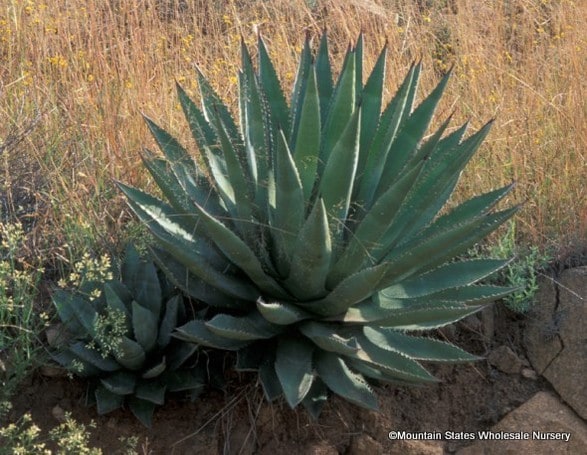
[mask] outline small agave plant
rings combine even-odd
[[[414,64],[391,102],[381,112],[386,50],[382,52],[364,86],[362,65],[363,37],[347,51],[339,77],[334,84],[325,34],[314,59],[307,39],[302,53],[290,103],[286,100],[264,42],[259,38],[256,70],[246,46],[242,45],[242,68],[239,74],[239,120],[238,124],[201,72],[197,73],[202,104],[199,108],[178,85],[179,100],[201,155],[195,161],[171,135],[147,118],[147,123],[164,155],[162,159],[147,151],[142,157],[166,201],[120,183],[132,210],[149,227],[157,241],[156,261],[179,288],[208,307],[205,315],[178,328],[174,337],[201,345],[237,352],[237,370],[256,371],[269,401],[283,395],[292,408],[301,403],[317,417],[329,390],[358,405],[375,410],[378,402],[367,380],[411,384],[437,381],[419,361],[462,362],[477,358],[452,345],[421,334],[480,311],[485,305],[509,293],[512,289],[475,283],[504,266],[506,260],[455,260],[514,214],[517,208],[494,212],[492,207],[513,189],[511,185],[474,198],[440,215],[456,185],[460,174],[489,131],[490,124],[464,139],[466,125],[447,134],[448,120],[429,136],[425,135],[449,77],[444,77],[430,94],[414,109],[421,64]]]
[[[141,260],[134,248],[128,248],[121,269],[122,281],[113,280],[103,283],[99,297],[94,299],[81,292],[56,291],[52,297],[54,305],[67,333],[66,341],[54,358],[74,374],[94,379],[89,401],[96,403],[99,415],[108,413],[126,404],[137,418],[146,426],[150,426],[156,405],[162,405],[167,392],[188,391],[195,395],[202,389],[204,382],[204,370],[195,365],[194,356],[197,346],[192,343],[186,343],[171,336],[177,325],[185,323],[183,303],[181,295],[172,295],[172,288],[151,262]],[[91,288],[94,284],[90,283],[85,286]]]

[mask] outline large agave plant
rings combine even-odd
[[[197,345],[172,338],[172,333],[179,323],[185,323],[182,297],[171,293],[172,289],[164,277],[159,275],[153,263],[141,260],[133,248],[129,248],[122,266],[122,281],[111,280],[103,284],[99,298],[92,300],[88,295],[81,292],[56,291],[51,297],[68,336],[54,357],[59,363],[77,375],[94,379],[89,401],[96,403],[99,415],[108,413],[126,404],[143,425],[150,426],[155,407],[164,403],[166,392],[186,391],[196,394],[203,388],[204,377],[202,368],[195,369],[194,355]],[[95,282],[85,286],[91,289]]]
[[[473,284],[505,265],[503,260],[454,260],[515,213],[516,208],[492,212],[492,207],[512,189],[508,186],[474,198],[439,216],[466,164],[489,131],[489,124],[465,139],[465,125],[447,134],[448,121],[431,135],[424,137],[448,80],[448,76],[414,109],[421,64],[414,64],[392,100],[381,113],[386,50],[382,52],[366,82],[362,85],[362,37],[347,51],[339,78],[333,83],[325,35],[314,58],[307,40],[301,56],[289,106],[263,41],[259,38],[256,70],[246,46],[242,45],[238,125],[204,76],[197,71],[202,107],[197,107],[179,86],[179,99],[201,156],[195,161],[174,138],[148,118],[147,123],[165,156],[161,159],[147,151],[142,158],[167,202],[121,183],[131,208],[153,233],[159,246],[155,253],[159,264],[178,286],[208,307],[207,316],[178,327],[176,337],[205,346],[237,351],[237,369],[256,371],[268,400],[283,395],[291,407],[303,403],[316,416],[329,390],[366,408],[377,408],[376,398],[366,379],[412,384],[437,381],[418,361],[461,362],[477,358],[454,346],[422,335],[422,331],[438,328],[473,314],[511,289]]]

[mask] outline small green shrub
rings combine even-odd
[[[61,455],[102,455],[102,450],[90,447],[88,428],[72,419],[70,415],[66,414],[64,422],[50,431],[47,437],[43,435],[40,428],[35,424],[30,414],[24,414],[17,422],[8,424],[0,429],[0,455],[50,455],[54,453]],[[47,444],[50,440],[57,448],[56,453],[49,449]],[[91,421],[90,428],[95,428],[95,424]]]
[[[259,38],[257,70],[244,44],[239,79],[239,127],[201,72],[197,72],[202,103],[199,109],[178,86],[179,99],[202,158],[196,163],[173,137],[147,118],[147,123],[165,156],[161,159],[147,150],[142,157],[167,202],[124,184],[119,184],[135,214],[151,229],[157,243],[154,255],[159,265],[176,285],[207,306],[203,316],[176,329],[176,338],[197,344],[237,352],[236,369],[257,372],[267,398],[271,400],[283,395],[292,408],[301,403],[316,417],[330,390],[356,404],[373,409],[378,405],[367,379],[407,384],[429,383],[437,381],[418,361],[463,362],[477,358],[450,344],[422,336],[422,332],[448,324],[481,310],[486,304],[511,292],[510,288],[474,284],[504,266],[508,261],[487,259],[453,261],[514,214],[517,208],[494,212],[492,207],[512,189],[511,185],[474,198],[439,217],[463,169],[489,131],[490,123],[464,140],[466,125],[445,136],[448,120],[425,140],[424,136],[447,83],[449,75],[414,109],[421,66],[415,63],[389,105],[381,113],[386,50],[382,53],[363,86],[362,37],[346,54],[338,80],[334,84],[325,34],[315,58],[306,40],[289,106],[263,40]]]
[[[40,313],[36,304],[38,292],[38,285],[43,273],[43,269],[26,261],[22,254],[22,248],[26,235],[20,223],[10,223],[0,221],[0,418],[4,412],[9,399],[25,376],[29,374],[36,363],[40,361],[41,355],[41,344],[38,339],[38,335],[44,327],[47,317],[44,313]]]
[[[494,282],[515,288],[517,288],[503,299],[506,306],[513,311],[520,313],[525,313],[530,310],[534,302],[534,298],[539,288],[538,283],[538,277],[540,270],[545,268],[552,259],[549,254],[533,246],[521,247],[516,240],[515,223],[511,223],[505,235],[496,243],[488,247],[488,254],[498,258],[514,257],[507,265],[496,274]]]
[[[51,297],[67,332],[60,351],[53,357],[74,374],[93,379],[90,400],[95,401],[99,415],[108,413],[126,404],[144,425],[150,426],[153,413],[157,405],[162,405],[167,392],[187,391],[196,394],[203,388],[204,371],[197,367],[194,357],[197,346],[171,338],[172,331],[186,320],[182,297],[176,293],[152,262],[143,260],[131,246],[127,251],[121,269],[121,281],[113,280],[108,259],[94,260],[88,257],[79,264],[79,273],[74,272],[73,280],[80,288],[74,292],[58,290]]]

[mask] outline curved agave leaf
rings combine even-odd
[[[122,337],[119,347],[114,353],[116,360],[124,367],[130,370],[137,370],[141,368],[145,362],[146,356],[145,350],[141,346],[140,344],[127,337]]]
[[[476,259],[478,260],[468,260],[446,264],[426,273],[413,276],[381,291],[380,296],[393,299],[402,298],[415,298],[424,296],[445,290],[451,288],[455,288],[469,285],[478,281],[493,273],[507,265],[511,261],[505,260]]]
[[[274,127],[278,126],[285,131],[289,131],[290,125],[289,110],[276,72],[264,42],[259,33],[258,41],[259,79],[260,84],[263,88],[266,96],[267,101],[271,109],[271,114]]]
[[[220,349],[236,351],[250,343],[248,341],[227,338],[217,334],[208,329],[204,322],[199,320],[192,320],[176,329],[173,335],[175,338],[205,346]]]
[[[156,404],[150,401],[145,400],[138,398],[134,396],[128,397],[128,404],[131,411],[140,422],[148,428],[151,428],[152,424],[152,419]]]
[[[345,399],[365,408],[373,410],[378,410],[377,398],[365,380],[362,375],[352,372],[343,360],[337,355],[329,352],[318,350],[315,355],[316,370],[322,380],[328,388]]]
[[[399,352],[384,349],[374,344],[366,337],[362,333],[358,336],[361,349],[351,356],[366,363],[375,368],[399,379],[409,381],[434,383],[440,381],[433,376],[423,367],[417,362],[411,358]]]
[[[295,323],[312,317],[311,313],[301,310],[296,304],[287,302],[265,302],[262,297],[257,300],[257,308],[262,316],[268,321],[274,324],[283,325],[290,325]]]
[[[147,401],[157,405],[163,405],[165,396],[166,388],[165,384],[155,381],[142,381],[136,386],[135,396],[139,399]]]
[[[437,328],[457,321],[483,309],[484,305],[467,305],[455,303],[440,303],[436,302],[415,304],[409,301],[395,300],[392,306],[388,300],[386,306],[370,301],[364,302],[349,309],[340,319],[348,324],[365,324],[400,328],[407,331],[411,326],[415,330],[419,330]]]
[[[382,114],[367,155],[364,169],[361,175],[360,187],[356,197],[358,204],[368,211],[374,200],[374,196],[380,183],[384,167],[392,143],[403,121],[410,114],[412,100],[410,96],[415,90],[418,84],[421,65],[413,65],[395,95]]]
[[[110,412],[122,407],[125,399],[123,395],[116,394],[110,391],[105,387],[99,384],[94,391],[97,407],[97,411],[99,415],[103,415]]]
[[[344,355],[351,355],[356,353],[360,348],[355,337],[346,338],[337,333],[338,326],[327,325],[327,324],[312,321],[302,324],[299,328],[300,332],[312,341],[317,346],[326,351]]]
[[[417,360],[436,361],[464,362],[480,360],[481,358],[468,353],[452,344],[429,338],[409,336],[391,328],[377,328],[365,326],[363,329],[364,336],[375,345],[386,350],[392,350],[410,357]]]
[[[300,232],[295,245],[293,256],[291,260],[290,274],[284,282],[284,286],[295,296],[303,300],[315,298],[326,294],[326,277],[329,271],[331,260],[332,249],[326,209],[322,199],[318,199],[315,205]]]
[[[135,389],[136,383],[136,376],[126,371],[119,371],[115,373],[104,378],[101,378],[100,381],[103,386],[111,392],[120,395],[129,395],[133,393]]]
[[[158,326],[158,315],[154,314],[151,310],[145,308],[133,300],[132,305],[133,316],[132,316],[134,336],[137,342],[138,342],[145,352],[151,351],[155,346],[157,342]]]
[[[275,247],[274,260],[281,275],[286,277],[290,271],[290,262],[294,249],[296,236],[303,224],[305,212],[304,191],[294,162],[285,137],[280,130],[276,146],[275,169],[275,206],[270,208],[269,219],[271,227],[271,235]]]
[[[314,377],[312,359],[314,348],[313,344],[301,339],[295,338],[281,337],[277,345],[275,364],[275,370],[284,394],[289,406],[293,409],[305,398],[311,387]]]
[[[318,160],[320,147],[321,127],[320,105],[315,66],[311,65],[308,69],[309,75],[307,81],[303,103],[301,107],[301,113],[295,138],[294,158],[303,188],[305,201],[309,201],[317,178]]]
[[[115,361],[109,357],[104,358],[100,352],[96,349],[89,349],[84,342],[78,341],[69,346],[68,350],[78,358],[87,363],[88,363],[97,368],[101,371],[112,372],[119,370],[122,367]]]
[[[272,324],[265,319],[256,311],[245,316],[233,316],[225,314],[220,314],[215,316],[204,324],[214,334],[230,339],[245,341],[250,341],[270,338],[280,333],[284,328]]]
[[[316,377],[314,380],[310,389],[303,400],[302,403],[306,410],[309,412],[313,419],[318,419],[322,409],[328,398],[328,388],[320,378]]]
[[[146,379],[151,379],[156,377],[160,375],[166,370],[167,366],[166,358],[164,356],[159,363],[151,367],[141,375],[141,378]]]

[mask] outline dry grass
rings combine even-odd
[[[516,179],[519,183],[514,199],[528,201],[518,220],[518,230],[525,241],[544,246],[555,244],[562,250],[587,238],[586,152],[587,142],[587,84],[584,74],[587,63],[587,3],[567,0],[510,0],[502,2],[467,0],[355,0],[348,2],[318,0],[312,9],[302,0],[107,0],[64,1],[0,0],[0,139],[37,111],[42,113],[41,124],[18,151],[34,157],[43,177],[35,191],[44,208],[37,220],[38,237],[44,239],[46,248],[67,243],[70,249],[83,249],[97,241],[118,239],[126,216],[119,194],[112,187],[112,177],[143,186],[151,183],[140,164],[138,150],[152,144],[139,113],[144,112],[187,142],[188,138],[174,91],[175,79],[195,94],[193,65],[199,65],[227,100],[235,100],[240,38],[253,45],[259,28],[268,42],[285,87],[290,87],[305,32],[316,38],[325,27],[331,38],[335,67],[341,64],[340,54],[362,29],[366,36],[366,68],[370,67],[386,39],[391,49],[388,70],[389,97],[412,60],[422,57],[426,70],[422,86],[426,91],[450,65],[455,65],[455,74],[438,118],[456,109],[455,124],[470,117],[473,128],[496,116],[497,123],[488,141],[466,172],[457,197],[462,198]]]

